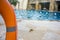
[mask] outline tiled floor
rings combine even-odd
[[[60,22],[54,21],[42,21],[30,20],[17,20],[18,33],[18,40],[60,40]],[[5,39],[5,35],[4,37],[5,33],[5,25],[0,25],[0,40],[4,40]],[[1,22],[3,23],[2,20]]]
[[[18,38],[20,38],[24,40],[60,40],[60,22],[54,21],[41,21],[31,20],[27,21],[29,20],[23,20],[19,22],[18,20],[18,30],[19,28],[18,34]]]

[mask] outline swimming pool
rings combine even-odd
[[[34,10],[15,10],[17,20],[18,19],[24,19],[28,20],[26,19],[31,20],[60,20],[60,12],[50,12],[46,10],[36,10],[38,11]]]

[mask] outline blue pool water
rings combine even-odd
[[[60,20],[60,12],[50,12],[46,10],[37,10],[39,11],[33,10],[15,10],[17,20],[18,19],[24,19],[37,20]]]

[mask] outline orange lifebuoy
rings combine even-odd
[[[6,26],[6,40],[17,40],[17,33],[16,35],[17,31],[16,24],[16,19],[13,8],[12,7],[8,1],[9,0],[0,0],[0,13],[2,16],[5,22]]]

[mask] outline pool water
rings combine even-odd
[[[15,10],[17,20],[18,19],[23,19],[36,20],[60,20],[60,12],[50,12],[46,10],[36,10],[38,11],[34,10]]]

